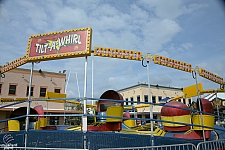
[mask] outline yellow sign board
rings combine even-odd
[[[77,29],[60,31],[41,34],[30,36],[29,38],[26,56],[27,56],[29,62],[31,62],[49,60],[68,58],[84,56],[90,56],[91,54],[91,46],[92,30],[89,26],[89,28],[79,28]]]
[[[53,99],[56,98],[66,98],[66,94],[59,93],[51,92],[46,92],[46,94],[45,98]]]
[[[192,70],[192,65],[187,63],[176,60],[162,56],[156,55],[154,55],[154,63],[157,64],[165,66],[176,69],[188,72],[191,72]]]
[[[196,84],[183,88],[184,97],[187,98],[193,97],[196,96],[201,93],[202,89],[203,91],[202,83],[198,83],[196,87]]]
[[[24,64],[27,63],[27,58],[28,57],[24,56],[19,58],[15,60],[14,60],[11,62],[7,63],[0,68],[1,70],[0,69],[1,73],[4,73],[11,70]]]
[[[125,59],[134,60],[138,60],[138,61],[142,60],[142,52],[130,50],[124,50],[111,48],[95,47],[94,50],[94,56],[100,56],[105,57],[118,58]]]
[[[199,75],[207,79],[222,85],[223,84],[224,84],[223,78],[206,70],[201,68],[199,70]]]

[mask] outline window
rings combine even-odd
[[[152,96],[152,103],[156,103],[156,96]]]
[[[144,95],[144,102],[148,102],[148,95]]]
[[[9,85],[9,93],[7,94],[12,95],[16,95],[16,89],[17,85]]]
[[[133,103],[133,97],[130,97],[131,101],[131,106]]]
[[[183,99],[183,103],[186,104],[186,99]]]
[[[54,89],[55,94],[56,93],[60,93],[61,89]]]
[[[126,105],[129,105],[128,100],[128,98],[126,98]]]
[[[45,97],[46,95],[46,89],[48,88],[42,87],[40,89],[40,97]]]
[[[2,84],[0,84],[0,93],[1,95],[2,85]]]
[[[188,99],[189,106],[190,104],[191,106],[192,101],[191,103],[191,99]]]
[[[59,117],[57,116],[50,116],[50,125],[58,125],[59,123]]]
[[[29,96],[33,96],[33,91],[34,87],[31,87],[31,95]],[[27,91],[26,96],[28,96],[29,92],[29,86],[27,86]]]
[[[162,96],[158,96],[158,101],[162,100]]]
[[[138,95],[137,98],[137,102],[139,105],[140,101],[140,95]]]

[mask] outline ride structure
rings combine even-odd
[[[22,119],[23,121],[16,120],[15,116],[12,115],[13,119],[9,119],[8,124],[10,132],[16,133],[15,131],[21,132],[20,127],[23,126],[25,130],[24,137],[22,137],[25,147],[33,142],[28,140],[34,132],[29,130],[30,121],[35,123],[33,129],[46,132],[39,132],[39,134],[43,134],[48,133],[52,135],[52,130],[57,131],[57,127],[53,128],[49,128],[46,123],[46,119],[42,106],[37,106],[31,110],[30,103],[31,99],[30,95],[32,83],[32,77],[34,62],[80,57],[85,57],[85,73],[83,106],[82,125],[81,127],[68,127],[67,130],[73,130],[77,137],[81,135],[83,140],[77,148],[81,145],[82,148],[87,148],[86,139],[89,131],[94,132],[111,132],[117,136],[126,136],[118,133],[125,133],[142,135],[141,140],[148,138],[148,142],[144,145],[151,145],[162,144],[165,139],[174,138],[172,143],[176,143],[175,141],[196,143],[199,140],[208,140],[212,138],[212,131],[214,127],[214,116],[208,115],[214,113],[211,103],[204,99],[200,98],[200,95],[207,92],[211,92],[214,90],[203,90],[202,85],[197,82],[197,74],[204,78],[208,79],[220,85],[216,92],[223,92],[225,83],[223,78],[204,69],[196,67],[193,69],[191,64],[157,55],[152,56],[151,54],[142,55],[142,52],[130,50],[123,50],[111,48],[96,47],[91,51],[92,31],[91,27],[84,28],[34,35],[29,37],[26,55],[4,65],[0,69],[1,77],[4,77],[4,73],[13,69],[26,63],[32,63],[29,86],[29,92],[27,100],[27,108],[23,108],[23,111],[26,110],[26,114]],[[157,120],[163,122],[163,128],[153,125],[153,115],[152,110],[153,104],[149,94],[149,103],[146,104],[150,107],[150,124],[139,126],[135,124],[137,119],[131,119],[129,113],[124,113],[125,108],[123,98],[120,94],[112,90],[106,91],[98,100],[95,117],[96,121],[91,125],[87,124],[88,115],[86,110],[88,105],[87,102],[86,92],[87,88],[87,59],[91,54],[92,53],[96,56],[125,59],[130,60],[142,61],[142,66],[147,67],[148,77],[148,81],[149,91],[150,91],[149,68],[149,63],[152,61],[157,64],[191,73],[196,80],[196,85],[191,86],[183,89],[184,95],[173,98],[171,102],[165,104],[161,110],[161,120]],[[198,95],[197,108],[194,114],[186,105],[176,101],[176,99],[193,97]],[[33,121],[28,118],[33,113],[38,115],[37,119]],[[65,99],[63,101],[74,103],[76,102]],[[51,137],[48,141],[53,141],[55,137]],[[55,96],[53,100],[60,101]],[[153,139],[157,137],[160,142]],[[145,60],[148,65],[143,65]],[[68,131],[64,134],[72,133]],[[151,140],[149,140],[149,135],[151,135]],[[29,137],[29,132],[31,133]]]

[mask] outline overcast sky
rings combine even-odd
[[[93,31],[92,38],[92,50],[96,46],[108,47],[121,49],[141,51],[144,55],[147,53],[156,54],[192,64],[193,68],[198,66],[222,77],[225,78],[225,12],[224,2],[217,0],[174,0],[170,1],[166,0],[40,0],[36,1],[32,0],[2,0],[0,4],[0,66],[4,64],[25,55],[29,36],[39,34],[63,30],[86,27],[91,27]],[[137,61],[91,56],[88,59],[88,88],[87,97],[91,97],[91,78],[92,60],[94,63],[94,97],[98,98],[103,92],[110,89],[117,90],[140,83],[148,83],[147,69],[142,66],[141,61]],[[60,60],[46,61],[35,65],[35,70],[41,69],[45,71],[58,72],[62,70],[67,70],[67,78],[70,73],[70,76],[66,92],[69,97],[78,97],[78,90],[75,73],[77,73],[80,93],[82,97],[84,93],[84,67],[85,57]],[[150,78],[151,84],[156,84],[164,86],[181,87],[185,87],[196,83],[191,74],[178,70],[158,65],[150,62]],[[204,89],[215,88],[219,88],[218,84],[198,76],[198,82],[202,82]],[[20,67],[31,69],[31,62]]]

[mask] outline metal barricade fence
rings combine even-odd
[[[225,139],[221,139],[223,140],[208,141],[204,142],[200,142],[197,146],[197,150],[225,150]]]
[[[197,150],[197,149],[195,145],[190,143],[185,143],[187,144],[180,144],[168,145],[154,146],[138,147],[128,147],[126,148],[127,147],[121,148],[108,148],[98,149],[101,150]]]
[[[85,150],[83,149],[78,149],[64,148],[45,148],[31,147],[4,147],[4,150]]]

